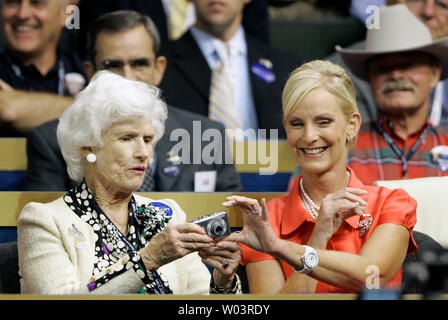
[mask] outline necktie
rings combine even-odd
[[[235,102],[234,91],[233,87],[229,78],[229,73],[226,69],[225,63],[228,59],[226,60],[219,58],[214,69],[212,71],[210,88],[209,99],[209,118],[221,122],[228,129],[242,129],[242,124],[240,119],[239,119]],[[228,46],[227,49],[227,54],[228,52]]]
[[[439,126],[441,120],[443,101],[445,87],[446,85],[446,81],[439,81],[434,91],[432,106],[431,107],[430,120],[429,120],[434,127]]]
[[[155,180],[153,176],[152,172],[149,168],[146,173],[143,181],[141,187],[136,191],[141,192],[148,192],[155,191]]]
[[[188,0],[170,0],[170,13],[168,25],[168,31],[170,40],[176,40],[183,34],[186,29],[186,19],[189,2]]]

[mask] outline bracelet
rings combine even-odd
[[[241,294],[242,292],[241,285],[241,281],[238,275],[235,273],[231,288],[227,289],[223,286],[217,285],[214,281],[213,275],[211,276],[209,293],[214,294]]]

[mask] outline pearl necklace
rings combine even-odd
[[[311,198],[307,193],[304,188],[303,185],[303,178],[301,178],[299,184],[299,190],[302,200],[302,202],[305,208],[312,216],[315,221],[317,219],[320,208]],[[347,176],[346,186],[347,188],[350,178],[350,173],[346,170]]]

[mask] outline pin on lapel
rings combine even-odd
[[[271,61],[268,59],[264,58],[260,58],[259,61],[260,64],[268,69],[272,69],[273,65]]]
[[[167,151],[168,159],[167,157],[167,162],[174,164],[172,165],[177,165],[181,163],[181,159],[178,154],[174,154],[174,152],[173,151],[169,151],[168,153]]]
[[[181,159],[178,154],[175,154],[171,151],[170,150],[167,154],[168,158],[167,157],[167,162],[172,164],[169,166],[162,169],[164,170],[162,170],[165,175],[173,177],[173,176],[177,176],[180,172],[180,170],[178,166],[181,162]]]
[[[177,166],[173,165],[165,168],[163,168],[163,173],[168,176],[176,176],[180,173],[180,169]]]
[[[74,240],[80,241],[84,241],[85,239],[85,238],[82,232],[77,228],[75,224],[72,224],[68,230],[71,235],[76,239]]]
[[[268,59],[264,58],[260,58],[258,62],[259,63],[253,63],[251,66],[251,70],[254,75],[259,79],[267,83],[271,83],[275,81],[276,77],[274,73],[272,71],[273,66],[272,62]]]
[[[434,165],[435,164],[440,170],[444,171],[448,171],[448,146],[439,145],[430,150],[431,155],[431,159]]]

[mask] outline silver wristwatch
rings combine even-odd
[[[298,270],[299,269],[294,268],[294,271],[304,274],[308,274],[309,273],[315,268],[316,268],[319,262],[319,257],[318,259],[317,251],[313,248],[309,246],[304,246],[305,248],[305,252],[301,258],[300,258],[302,262],[303,266],[302,269]]]

